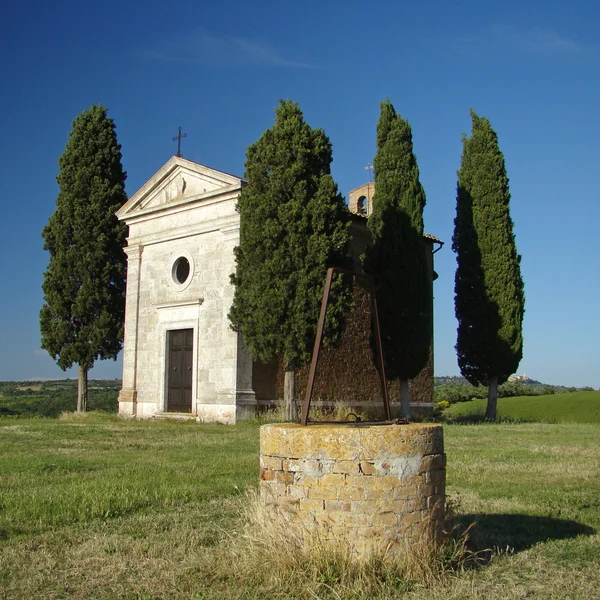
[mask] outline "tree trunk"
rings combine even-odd
[[[485,416],[486,420],[496,421],[497,417],[497,408],[498,386],[498,376],[491,376],[489,379],[488,394],[488,398],[486,412]]]
[[[284,374],[284,399],[286,414],[286,421],[297,422],[296,392],[296,385],[295,376],[296,372],[294,367],[286,366]]]
[[[403,415],[407,420],[411,420],[410,395],[409,380],[400,380],[400,392],[401,406]]]
[[[88,369],[79,364],[78,371],[78,389],[77,408],[77,412],[80,413],[85,412],[87,407],[88,381],[87,377],[88,375]]]

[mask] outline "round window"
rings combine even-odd
[[[183,284],[187,281],[190,274],[190,264],[189,260],[185,257],[179,257],[174,263],[172,272],[173,280],[178,284]]]

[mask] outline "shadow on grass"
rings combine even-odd
[[[461,529],[466,529],[475,522],[477,524],[469,530],[469,549],[476,553],[499,552],[519,552],[527,549],[540,542],[573,538],[580,535],[592,535],[596,533],[595,529],[571,520],[516,514],[468,514],[455,516],[457,523]]]

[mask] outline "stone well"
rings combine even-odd
[[[302,426],[295,424],[262,425],[260,433],[260,496],[267,506],[284,509],[290,517],[290,524],[308,531],[317,529],[322,540],[347,541],[355,555],[364,556],[374,552],[396,553],[405,551],[415,542],[434,544],[440,540],[444,518],[445,496],[445,460],[442,425],[433,424],[325,424]]]

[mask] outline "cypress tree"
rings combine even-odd
[[[472,385],[488,385],[487,419],[495,420],[497,415],[497,388],[517,369],[522,356],[522,323],[524,311],[524,288],[520,270],[520,257],[517,252],[509,208],[510,199],[509,184],[503,155],[499,148],[497,135],[486,118],[481,118],[471,109],[472,131],[470,139],[463,135],[463,151],[457,186],[457,208],[452,246],[457,256],[457,268],[455,278],[455,312],[458,323],[456,350],[461,373]]]
[[[431,298],[431,280],[428,272],[425,245],[423,239],[423,212],[426,201],[425,192],[420,182],[417,162],[413,152],[412,133],[409,123],[399,115],[389,101],[381,103],[381,112],[377,127],[377,151],[374,161],[375,191],[372,211],[367,224],[372,234],[372,244],[365,253],[364,262],[365,271],[374,276],[375,280],[385,362],[386,374],[389,378],[401,380],[401,398],[403,413],[407,418],[411,418],[408,380],[417,376],[429,359],[432,331]]]
[[[236,273],[231,277],[235,287],[234,298],[229,317],[234,329],[241,332],[253,358],[265,362],[283,359],[285,374],[284,394],[288,420],[296,419],[295,394],[295,369],[309,361],[314,342],[327,267],[343,264],[349,236],[349,212],[330,174],[333,147],[322,129],[313,129],[305,121],[298,105],[290,101],[280,101],[274,125],[248,148],[245,169],[247,184],[241,192],[237,207],[240,217],[240,245],[235,249]],[[345,306],[345,296],[338,294],[328,313],[328,324],[333,330],[341,320]]]
[[[49,262],[43,280],[44,304],[40,313],[41,343],[63,371],[78,363],[79,377],[77,411],[85,411],[87,395],[87,374],[97,359],[116,358],[122,346],[124,313],[126,257],[123,249],[127,227],[118,221],[114,213],[127,200],[124,188],[126,176],[121,164],[121,147],[117,142],[114,123],[102,105],[93,105],[74,120],[65,150],[59,160],[58,193],[55,211],[42,232],[44,247],[49,253]]]

